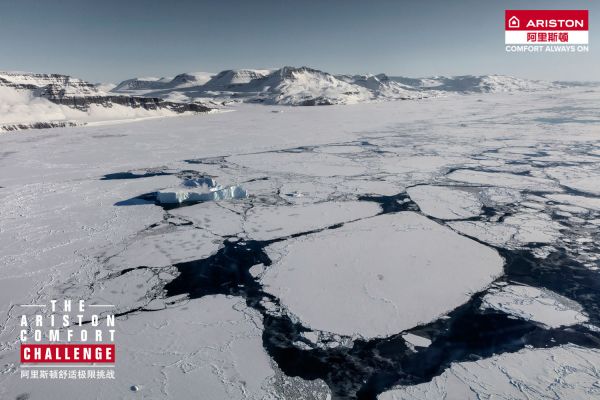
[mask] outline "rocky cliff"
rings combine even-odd
[[[104,92],[98,86],[82,80],[65,75],[55,74],[38,74],[15,72],[0,72],[0,129],[5,131],[32,128],[60,127],[82,125],[91,122],[162,116],[186,113],[196,113],[206,112],[211,109],[201,104],[171,101],[158,97],[136,96]]]

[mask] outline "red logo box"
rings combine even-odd
[[[47,344],[22,344],[20,349],[21,363],[115,363],[115,344]]]
[[[588,13],[588,10],[505,10],[505,31],[512,31],[589,31]]]

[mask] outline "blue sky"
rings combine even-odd
[[[538,79],[600,80],[600,49],[595,49],[595,43],[600,43],[600,28],[594,23],[599,1],[561,0],[412,0],[362,0],[231,1],[85,0],[0,0],[0,70],[15,70],[65,73],[96,82],[116,82],[135,76],[169,76],[188,71],[218,71],[231,68],[263,68],[306,65],[334,73],[386,73],[390,75],[419,76],[498,73]],[[504,51],[504,10],[512,8],[590,9],[590,52],[586,54],[511,54]]]

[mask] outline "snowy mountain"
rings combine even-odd
[[[189,72],[180,74],[172,78],[167,77],[159,78],[148,77],[146,78],[134,78],[126,80],[117,85],[112,91],[119,93],[136,93],[154,91],[158,90],[183,88],[193,86],[203,85],[208,82],[212,78],[214,74],[206,72]]]
[[[85,96],[95,96],[100,94],[101,92],[96,85],[66,75],[56,74],[36,74],[21,72],[0,72],[0,86],[23,90],[34,90],[37,96],[52,97]]]
[[[178,88],[190,86],[202,85],[209,81],[213,76],[215,74],[204,72],[190,72],[177,75],[165,86],[169,87]]]
[[[565,84],[534,81],[499,75],[466,76],[419,78],[391,77],[384,74],[372,75],[336,75],[308,67],[286,67],[278,69],[246,69],[226,70],[215,74],[207,72],[193,72],[183,73],[171,78],[135,78],[126,80],[115,86],[91,83],[62,74],[38,74],[19,72],[0,72],[0,130],[10,130],[30,128],[79,125],[95,122],[134,119],[175,115],[185,112],[204,112],[213,107],[239,102],[297,106],[352,104],[367,102],[416,99],[456,94],[509,92],[541,90],[563,87]]]
[[[259,80],[268,76],[273,71],[267,70],[237,69],[239,70],[228,70],[222,71],[214,76],[203,87],[208,90],[231,90],[235,88],[243,86],[252,82],[252,81]]]
[[[470,75],[463,75],[463,76],[420,78],[390,77],[391,80],[418,90],[434,90],[444,92],[469,93],[489,93],[540,90],[560,87],[560,84],[533,80],[529,80],[503,75],[482,75],[478,76]]]
[[[380,74],[376,75],[370,75],[338,76],[338,79],[346,80],[346,82],[361,86],[370,90],[374,96],[379,98],[402,99],[408,99],[415,98],[415,88],[392,79],[384,74]]]
[[[147,95],[176,101],[197,102],[248,102],[285,105],[317,105],[350,104],[372,101],[401,100],[438,96],[450,93],[488,93],[548,89],[558,86],[548,82],[526,80],[502,75],[462,76],[422,78],[389,77],[385,74],[373,75],[335,75],[307,67],[285,67],[274,70],[255,70],[251,69],[225,70],[204,81],[200,79],[190,79],[181,84],[176,78],[193,74],[182,74],[172,79],[164,78],[152,80],[130,79],[121,83],[112,91],[116,93],[134,93],[138,95]]]
[[[138,91],[119,88],[121,84],[112,91],[118,93],[128,93],[152,96],[172,101],[217,104],[222,104],[233,100],[237,101],[242,97],[253,99],[257,97],[261,89],[255,87],[255,83],[268,76],[273,71],[267,70],[238,69],[240,70],[226,70],[216,74],[203,72],[197,73],[186,73],[178,75],[174,78],[163,83],[153,91],[149,90]]]
[[[124,93],[128,93],[132,91],[136,91],[137,92],[142,91],[155,90],[165,88],[165,85],[171,80],[168,78],[157,78],[150,77],[146,78],[134,78],[126,80],[117,85],[113,90],[115,92]]]
[[[415,90],[390,79],[383,74],[375,76],[371,75],[365,76],[334,75],[326,72],[306,67],[285,67],[275,70],[258,70],[246,69],[221,71],[204,84],[181,86],[163,85],[155,91],[132,91],[131,80],[125,81],[112,90],[116,93],[134,93],[154,96],[163,98],[196,101],[212,100],[222,102],[237,101],[286,105],[317,105],[350,104],[381,99],[405,99],[426,97],[434,93],[419,93]]]
[[[185,112],[206,112],[208,108],[203,105],[172,102],[159,98],[118,94],[104,92],[100,86],[67,75],[53,74],[37,74],[18,72],[0,72],[0,131],[39,128],[57,127],[81,125],[94,122],[135,119],[175,115]]]
[[[369,100],[371,96],[370,92],[364,88],[341,80],[328,73],[305,67],[298,68],[290,67],[285,67],[275,71],[268,76],[256,82],[257,86],[261,93],[265,94],[264,102],[268,103],[290,105],[323,105],[356,103]]]

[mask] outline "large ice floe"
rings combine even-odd
[[[493,250],[463,237],[440,225],[412,212],[378,216],[348,224],[339,229],[321,232],[270,246],[267,250],[275,264],[268,268],[261,281],[266,291],[278,297],[289,312],[312,328],[339,334],[368,338],[386,336],[432,320],[465,302],[474,293],[483,289],[502,272],[503,259]],[[436,293],[433,297],[423,298],[423,292]]]
[[[461,219],[478,216],[483,205],[474,192],[470,191],[466,188],[458,188],[438,186],[423,186],[410,187],[407,191],[412,200],[416,202],[424,213],[430,216],[446,220]]]
[[[549,400],[559,399],[584,400],[600,398],[600,372],[597,366],[600,362],[600,352],[596,349],[587,349],[574,346],[564,346],[550,349],[526,349],[515,353],[498,355],[484,360],[452,364],[444,373],[429,382],[414,386],[405,386],[378,395],[378,400],[432,400],[437,399],[468,400],[493,399],[528,400],[532,399]]]

